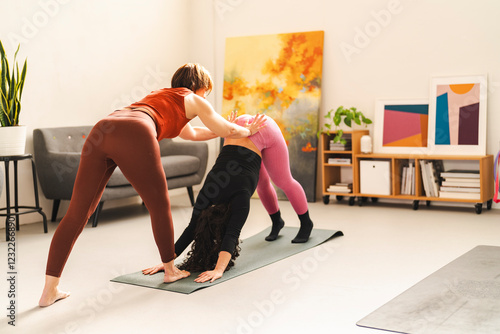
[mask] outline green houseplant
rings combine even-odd
[[[26,135],[26,126],[19,126],[19,117],[21,110],[21,100],[27,69],[27,61],[26,59],[20,73],[18,64],[16,60],[20,45],[17,49],[14,55],[12,70],[11,72],[9,68],[9,63],[2,43],[0,40],[0,62],[1,60],[0,74],[0,155],[13,155],[24,154]]]
[[[323,127],[322,133],[326,133],[330,131],[337,130],[336,134],[333,139],[334,142],[340,142],[345,145],[346,141],[343,137],[343,131],[340,127],[341,122],[342,122],[349,127],[352,127],[353,122],[358,125],[365,125],[365,127],[373,122],[372,120],[364,116],[362,112],[358,110],[355,107],[347,108],[340,106],[335,111],[332,109],[324,116],[327,120]]]

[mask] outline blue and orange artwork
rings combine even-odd
[[[403,104],[399,105],[384,105],[383,141],[382,144],[385,147],[427,147],[428,121],[428,104]]]
[[[315,202],[317,144],[318,140],[317,135],[321,92],[323,49],[324,31],[319,31],[236,37],[226,38],[222,115],[226,116],[235,110],[240,114],[250,114],[263,113],[273,118],[280,128],[288,147],[291,171],[294,178],[303,186],[308,201]],[[277,189],[279,199],[287,199],[281,190]]]
[[[479,141],[479,117],[480,83],[469,83],[467,84],[437,85],[436,104],[435,145],[478,145]]]

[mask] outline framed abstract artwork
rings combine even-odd
[[[315,202],[316,185],[317,137],[321,92],[323,49],[324,31],[319,31],[237,37],[226,38],[222,110],[221,114],[225,117],[235,110],[240,114],[252,114],[263,113],[273,118],[280,128],[288,147],[291,172],[293,177],[303,186],[308,201]],[[286,199],[284,193],[277,187],[278,199]]]
[[[427,152],[428,147],[427,143],[428,137],[428,116],[429,106],[428,99],[394,100],[384,100],[380,99],[376,101],[375,112],[374,135],[374,153],[381,153],[422,154]]]
[[[452,77],[432,77],[429,106],[429,130],[428,134],[429,154],[455,155],[486,155],[487,84],[487,77],[482,75],[476,76]]]

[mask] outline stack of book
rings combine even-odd
[[[440,174],[443,170],[443,162],[439,160],[435,160],[431,161],[420,160],[422,178],[422,182],[425,194],[428,197],[440,197],[439,191],[440,183],[440,177],[439,179]]]
[[[352,143],[350,138],[344,138],[346,141],[345,145],[340,142],[333,143],[335,142],[332,140],[330,140],[329,147],[330,147],[330,151],[350,151],[352,148]]]
[[[474,199],[480,200],[480,180],[479,171],[475,170],[451,170],[446,172],[442,172],[440,175],[443,180],[440,187],[439,196],[445,198]]]
[[[328,158],[328,164],[351,164],[351,159],[349,158]]]
[[[335,185],[331,185],[327,188],[327,192],[338,193],[351,193],[352,191],[352,183],[336,183]]]
[[[410,162],[408,166],[404,166],[402,172],[401,186],[401,190],[400,191],[401,195],[414,195],[415,193],[415,167],[413,163],[414,162]]]

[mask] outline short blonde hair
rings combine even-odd
[[[196,63],[187,63],[179,68],[174,74],[171,81],[171,88],[185,87],[195,92],[200,89],[206,89],[209,93],[213,87],[213,82],[209,72],[201,65]]]

